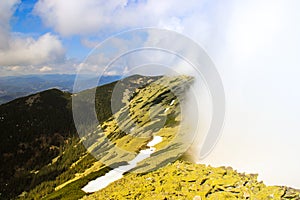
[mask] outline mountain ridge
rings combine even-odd
[[[180,117],[179,101],[190,83],[189,77],[147,77],[136,75],[120,81],[106,84],[95,89],[87,90],[74,94],[53,89],[23,97],[6,104],[0,105],[0,128],[3,145],[0,146],[1,152],[1,160],[6,157],[0,169],[0,199],[78,199],[82,198],[87,199],[142,199],[148,198],[165,199],[218,199],[223,198],[266,199],[300,199],[299,191],[285,187],[274,186],[268,187],[256,180],[257,176],[240,174],[230,168],[213,168],[209,166],[193,164],[181,159],[182,153],[179,140],[174,140],[174,135],[179,129]],[[163,142],[156,145],[157,151],[152,154],[150,158],[144,160],[117,182],[111,183],[108,187],[93,194],[88,194],[82,191],[83,187],[96,178],[103,176],[114,168],[127,164],[140,150],[145,149],[145,144],[150,141],[153,134],[158,135],[164,138]],[[78,137],[73,120],[71,96],[82,97],[82,104],[88,107],[94,101],[99,128],[87,133],[84,139]],[[104,149],[98,148],[105,140],[95,143],[95,138],[101,139],[102,136],[107,136],[113,145]],[[123,160],[118,159],[123,155],[114,154],[116,146],[129,152],[128,156],[124,154]],[[111,110],[111,99],[117,99],[116,113]],[[250,187],[235,185],[246,181],[255,183]],[[114,96],[115,86],[124,96]],[[95,99],[89,99],[90,93],[96,91]],[[133,130],[130,121],[139,124]],[[169,159],[164,158],[164,152],[169,152]],[[224,178],[227,174],[228,183],[224,183]],[[90,142],[95,145],[88,145],[83,141]],[[89,120],[83,116],[83,123]],[[184,132],[179,131],[179,139]],[[186,87],[178,87],[187,83]],[[86,147],[92,147],[87,152]],[[153,117],[151,113],[158,113]],[[184,178],[192,178],[190,181]],[[169,179],[174,181],[170,184]],[[86,111],[84,106],[82,111]],[[105,153],[109,156],[101,155]],[[224,184],[229,184],[225,188]]]
[[[33,188],[42,182],[47,180],[51,180],[60,174],[68,170],[69,166],[79,158],[82,153],[86,151],[83,145],[78,145],[79,149],[71,148],[71,143],[78,143],[79,139],[74,125],[71,107],[72,106],[71,97],[71,93],[61,91],[57,89],[52,89],[18,98],[0,106],[0,126],[1,134],[0,157],[3,162],[0,167],[0,199],[4,199],[13,198],[20,193]],[[110,100],[114,86],[118,82],[113,82],[97,87],[96,98],[100,122],[111,116],[110,104]],[[52,160],[63,154],[68,148],[75,152],[79,152],[79,155],[68,154],[65,159],[70,159],[59,166],[51,167]],[[131,77],[124,79],[127,80],[132,79]],[[93,160],[90,156],[88,159]],[[137,79],[135,75],[133,79]]]

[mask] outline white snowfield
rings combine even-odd
[[[130,164],[122,166],[121,166],[112,170],[104,175],[94,180],[89,182],[87,185],[82,188],[83,191],[87,193],[92,193],[102,189],[106,187],[111,183],[122,178],[124,173],[136,167],[137,163],[149,157],[150,157],[151,154],[155,152],[156,148],[154,146],[159,143],[164,139],[160,136],[154,136],[153,138],[147,145],[148,148],[144,150],[141,150],[139,154],[132,160],[128,162]]]

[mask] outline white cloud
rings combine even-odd
[[[10,70],[13,71],[19,71],[21,68],[21,66],[12,66],[7,68]]]
[[[59,62],[64,60],[65,55],[65,51],[61,43],[57,36],[47,33],[41,36],[36,39],[32,37],[24,36],[18,34],[14,34],[10,33],[10,27],[9,23],[17,5],[21,2],[19,1],[7,0],[9,1],[1,1],[0,4],[0,66],[12,66],[19,65],[23,66],[30,65],[39,65],[49,63],[54,63]]]
[[[85,34],[97,31],[99,31],[99,28],[108,22],[107,14],[118,7],[124,6],[124,1],[110,1],[86,0],[80,0],[76,1],[68,0],[63,1],[55,0],[42,0],[37,3],[35,7],[35,12],[42,18],[46,25],[52,27],[62,35],[81,34]]]
[[[51,67],[47,66],[44,66],[38,70],[41,72],[49,72],[53,70]]]
[[[300,172],[299,174],[300,161],[295,159],[300,152],[300,148],[296,141],[300,141],[299,135],[300,127],[298,121],[300,114],[300,108],[299,104],[300,98],[299,87],[300,83],[298,78],[300,60],[297,54],[300,50],[300,15],[298,9],[300,5],[299,1],[268,0],[264,1],[241,1],[233,0],[227,3],[229,10],[221,9],[223,15],[216,19],[216,23],[211,26],[222,27],[215,36],[217,43],[208,43],[208,51],[216,63],[223,80],[227,101],[227,116],[222,138],[213,152],[204,162],[216,165],[229,165],[242,171],[257,173],[267,184],[278,185],[287,185],[299,188]]]
[[[152,0],[135,2],[124,0],[105,1],[93,0],[76,0],[78,1],[66,0],[62,1],[58,0],[40,0],[35,7],[35,13],[40,16],[46,25],[55,29],[56,31],[65,36],[76,34],[81,35],[97,33],[101,31],[121,30],[125,28],[128,28],[144,26],[156,26],[174,29],[182,32],[181,19],[191,16],[199,16],[202,12],[201,8],[206,1],[192,0],[183,2],[179,0],[166,0],[162,1]]]
[[[36,40],[30,37],[24,38],[12,37],[8,38],[9,47],[3,50],[0,50],[0,65],[8,66],[13,65],[38,65],[50,63],[54,63],[59,62],[64,60],[65,51],[60,41],[57,37],[48,33],[43,35]]]
[[[88,48],[92,48],[91,49],[96,47],[99,43],[98,41],[93,41],[88,39],[88,38],[85,38],[81,39],[81,44]]]
[[[68,59],[61,63],[57,63],[41,65],[26,65],[6,66],[1,66],[0,69],[0,76],[12,76],[30,74],[50,73],[69,74],[74,74],[79,67],[80,63],[76,60]]]
[[[15,9],[15,7],[19,2],[20,4],[20,0],[7,0],[5,1],[0,1],[0,50],[3,49],[8,48],[8,42],[7,38],[8,38],[10,34],[9,29],[9,22],[12,15]]]

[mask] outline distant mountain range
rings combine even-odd
[[[215,168],[203,165],[193,164],[183,160],[181,134],[174,136],[179,129],[181,112],[178,103],[194,80],[190,77],[185,76],[171,77],[151,77],[135,75],[121,80],[99,86],[95,90],[91,89],[84,90],[75,94],[57,89],[50,89],[13,100],[0,106],[0,199],[24,199],[28,200],[51,199],[123,199],[240,199],[300,199],[299,191],[286,187],[266,186],[257,180],[257,176],[240,174],[230,168]],[[108,173],[114,168],[128,164],[140,151],[145,149],[148,142],[152,140],[154,134],[163,138],[162,142],[155,145],[156,150],[150,157],[140,162],[130,172],[136,173],[126,173],[123,178],[92,194],[85,192],[81,189],[91,181]],[[76,106],[83,111],[78,122],[89,122],[88,109],[96,109],[97,120],[100,126],[91,131],[87,130],[83,138],[79,138],[74,122],[72,111],[72,106]],[[72,98],[80,98],[80,104],[72,104]],[[114,95],[122,101],[117,102],[110,102]],[[96,90],[95,98],[89,100],[88,96]],[[111,105],[115,103],[116,112],[112,112]],[[114,94],[116,86],[123,89]],[[127,151],[122,153],[118,152],[118,148]],[[53,75],[55,80],[58,76],[66,75]],[[151,113],[158,114],[153,117]],[[133,122],[137,125],[134,129]]]
[[[31,94],[49,89],[54,88],[64,91],[72,92],[75,79],[76,79],[76,74],[48,74],[44,75],[34,75],[14,76],[0,77],[0,104],[6,103],[19,97],[25,96]],[[88,83],[97,82],[98,77],[91,75],[81,75],[80,78],[86,79],[86,84],[82,86],[81,90],[89,89],[94,86]],[[99,80],[98,85],[102,85],[108,83],[118,80],[122,77],[118,76],[104,76]]]

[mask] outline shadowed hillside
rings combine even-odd
[[[55,181],[61,175],[65,178],[59,178],[62,182],[72,177],[76,171],[70,171],[66,174],[72,164],[78,160],[82,154],[87,154],[84,146],[80,143],[78,144],[79,139],[74,125],[71,106],[71,93],[61,91],[57,89],[52,89],[24,97],[20,98],[0,106],[0,128],[1,132],[0,137],[1,141],[0,150],[0,157],[1,161],[0,170],[0,199],[8,199],[17,196],[23,192],[34,188],[41,183],[49,181]],[[113,89],[117,82],[113,82],[96,88],[96,104],[99,121],[103,122],[111,116],[110,101]],[[136,87],[135,81],[141,78],[146,81],[147,79],[155,80],[159,77],[151,78],[136,76],[132,76],[121,81],[129,88]],[[92,155],[87,163],[94,162]],[[91,91],[87,90],[82,92],[83,94]],[[84,104],[90,104],[87,100]]]
[[[23,98],[15,100],[9,103],[0,106],[0,128],[1,132],[0,139],[1,143],[0,148],[1,152],[0,157],[1,161],[0,174],[0,186],[1,196],[8,194],[15,194],[29,188],[32,183],[32,179],[35,174],[34,172],[50,162],[53,157],[57,156],[69,139],[75,133],[75,129],[72,118],[70,100],[70,94],[56,89],[52,89]]]

